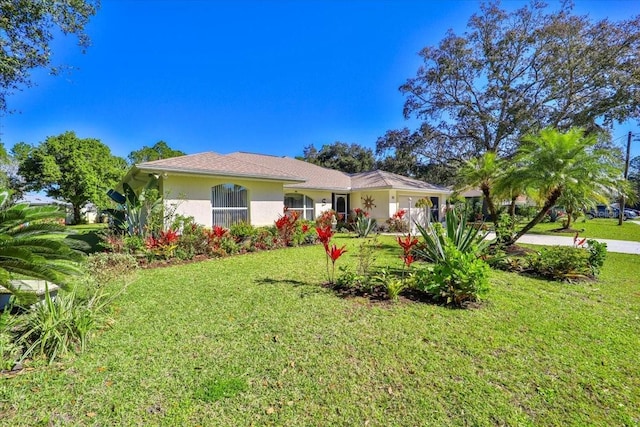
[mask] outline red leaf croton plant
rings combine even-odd
[[[402,247],[403,251],[401,257],[404,263],[403,270],[403,276],[404,278],[405,268],[410,269],[411,265],[415,260],[412,254],[413,249],[418,243],[418,239],[414,237],[413,238],[410,233],[403,237],[398,236],[397,238],[398,244]]]
[[[330,226],[320,226],[315,228],[318,236],[318,240],[323,244],[325,250],[328,282],[333,285],[335,282],[335,263],[346,251],[346,244],[339,248],[334,244],[330,247],[330,242],[333,232]],[[331,259],[332,267],[331,272],[329,269],[329,259]]]

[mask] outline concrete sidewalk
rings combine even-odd
[[[546,245],[550,246],[554,245],[563,246],[573,246],[574,242],[573,237],[563,236],[539,235],[533,234],[527,234],[518,240],[519,243],[523,243],[539,245]],[[597,241],[607,244],[607,250],[611,252],[633,254],[640,255],[640,242],[614,240],[602,239],[596,238]],[[491,240],[495,238],[495,234],[490,232],[487,238]]]

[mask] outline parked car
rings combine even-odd
[[[604,205],[597,205],[595,209],[591,209],[585,213],[586,217],[590,219],[597,218],[618,218],[620,210],[617,207]],[[633,210],[629,209],[625,209],[623,217],[624,220],[637,218],[635,217],[639,216]]]
[[[639,212],[635,210],[628,207],[625,207],[624,212],[627,219],[634,219],[638,217],[639,213]],[[617,203],[613,203],[612,202],[611,207],[616,210],[619,210],[619,204]],[[617,214],[616,217],[617,219]]]

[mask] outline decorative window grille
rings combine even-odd
[[[284,205],[292,211],[298,211],[300,214],[300,218],[308,220],[315,220],[314,209],[314,204],[313,199],[307,196],[301,194],[295,193],[289,193],[285,194],[284,201]]]
[[[248,201],[247,189],[242,186],[228,183],[218,185],[212,188],[212,215],[213,219],[212,223],[213,227],[217,225],[227,228],[234,224],[241,222],[249,222]]]

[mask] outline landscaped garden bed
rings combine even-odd
[[[640,347],[639,301],[635,285],[639,270],[637,256],[610,254],[598,282],[568,285],[492,270],[490,300],[480,310],[455,310],[431,304],[370,305],[369,298],[337,298],[334,292],[318,285],[326,280],[324,249],[316,245],[277,251],[269,251],[166,268],[144,270],[114,303],[116,321],[91,342],[89,351],[49,367],[40,361],[12,378],[0,380],[0,417],[10,425],[56,424],[251,425],[394,425],[519,425],[633,425],[638,418],[640,380],[635,349]],[[381,236],[377,267],[398,263],[401,250],[392,236]],[[349,251],[339,260],[343,265],[356,268],[359,239],[336,235],[333,242]]]

